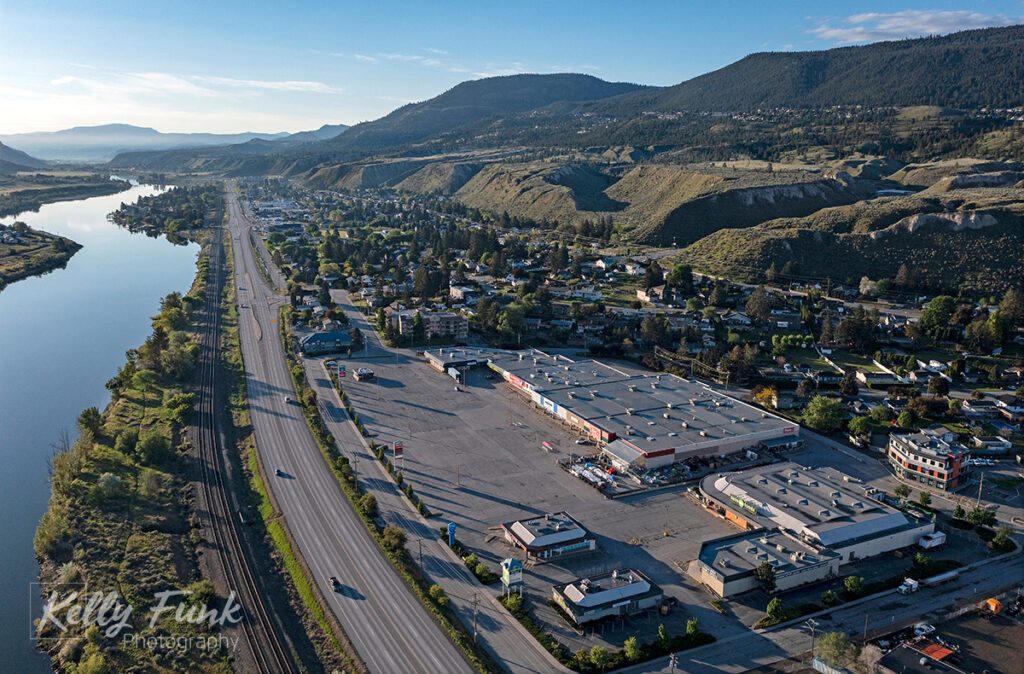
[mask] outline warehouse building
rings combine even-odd
[[[690,567],[689,573],[719,596],[725,598],[754,589],[759,586],[753,570],[766,562],[772,565],[775,573],[775,584],[778,592],[838,576],[840,562],[839,555],[826,548],[811,545],[781,530],[763,530],[742,533],[703,542],[698,558]]]
[[[710,475],[700,482],[701,495],[724,509],[727,518],[743,528],[780,529],[814,547],[826,548],[838,554],[843,563],[914,545],[920,537],[935,530],[934,522],[921,522],[910,519],[900,511],[852,490],[847,486],[859,482],[833,469],[806,469],[791,463],[764,466],[739,472]]]
[[[507,542],[525,551],[528,557],[539,560],[544,560],[562,556],[566,554],[588,552],[596,550],[596,538],[565,512],[546,514],[531,518],[501,524]]]
[[[624,569],[591,578],[578,579],[571,582],[553,586],[553,600],[567,612],[578,625],[589,623],[606,617],[631,615],[659,605],[664,597],[661,588],[652,582],[640,572],[632,569]]]
[[[595,360],[576,360],[539,351],[454,350],[443,349],[427,354],[428,361],[439,371],[453,362],[469,362],[472,351],[476,362],[484,361],[508,383],[539,407],[604,447],[605,454],[620,468],[655,468],[693,457],[702,457],[763,448],[769,444],[792,446],[800,444],[798,425],[719,392],[703,384],[666,374],[630,374]]]

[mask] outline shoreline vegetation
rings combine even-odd
[[[102,412],[94,407],[83,410],[78,419],[78,437],[72,441],[65,434],[55,446],[50,463],[51,498],[36,532],[34,546],[40,565],[40,587],[46,600],[55,592],[61,600],[76,590],[83,597],[114,592],[131,610],[129,621],[131,636],[186,638],[194,641],[216,639],[216,632],[209,626],[176,621],[167,613],[151,628],[148,623],[159,592],[188,591],[187,606],[222,606],[209,580],[201,577],[198,554],[202,539],[199,520],[190,515],[194,497],[189,485],[188,443],[185,432],[194,407],[194,394],[190,391],[199,351],[199,318],[209,284],[209,235],[195,228],[186,235],[204,247],[197,260],[197,274],[188,293],[171,292],[160,300],[160,311],[152,320],[153,331],[141,347],[126,351],[126,361],[106,384],[112,400]],[[39,630],[39,645],[58,672],[159,671],[231,672],[228,653],[219,650],[189,649],[183,652],[152,650],[105,635],[99,627],[66,623],[67,632],[51,623]]]
[[[0,180],[0,218],[28,211],[38,211],[42,205],[62,201],[76,200],[90,197],[110,195],[127,190],[131,187],[131,183],[125,180],[112,179],[102,174],[73,174],[41,172],[37,173],[20,173],[13,176],[3,176]]]
[[[0,291],[13,282],[59,269],[64,268],[73,255],[81,249],[82,245],[68,238],[31,228],[23,222],[16,222],[9,226],[0,225]]]

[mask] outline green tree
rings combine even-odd
[[[961,503],[957,502],[955,506],[952,513],[954,518],[959,519],[963,519],[965,515],[965,511]]]
[[[802,417],[803,422],[814,430],[825,432],[835,429],[840,424],[840,404],[838,399],[821,396],[815,396],[810,401]]]
[[[637,662],[641,656],[641,650],[636,637],[632,635],[623,642],[623,653],[628,662]]]
[[[657,261],[651,261],[645,272],[645,287],[649,289],[653,287],[659,286],[665,283],[663,271]]]
[[[103,420],[98,408],[94,407],[89,407],[82,411],[79,416],[77,422],[79,430],[83,433],[87,432],[95,436],[99,434],[102,426]]]
[[[170,443],[168,439],[157,431],[150,431],[141,437],[136,446],[136,452],[143,463],[150,464],[160,463],[163,460],[170,448]]]
[[[382,531],[381,542],[385,548],[395,552],[402,550],[406,540],[406,535],[403,529],[393,525],[389,525]]]
[[[774,566],[765,560],[754,569],[753,574],[758,583],[765,592],[769,593],[774,592],[776,585],[776,576]]]
[[[821,601],[823,605],[828,606],[826,607],[835,605],[838,601],[838,597],[834,591],[830,589],[823,592],[821,596]]]
[[[784,616],[785,610],[782,600],[778,597],[774,597],[768,604],[766,608],[766,613],[768,617],[774,620],[780,619]]]
[[[923,311],[919,322],[922,328],[926,330],[932,330],[947,325],[956,308],[956,303],[953,297],[946,295],[941,295],[932,299]]]
[[[592,647],[589,654],[590,661],[594,666],[599,668],[603,672],[609,661],[609,655],[607,649],[601,646],[597,645]]]
[[[144,369],[136,372],[132,378],[132,386],[142,392],[143,396],[142,406],[143,410],[139,422],[139,428],[141,429],[146,416],[147,404],[147,395],[154,387],[158,379],[158,375],[154,370]]]
[[[856,436],[866,437],[870,435],[872,427],[871,421],[866,417],[856,417],[850,420],[849,425],[850,433]]]
[[[860,596],[864,591],[864,587],[863,585],[864,581],[863,577],[855,576],[846,576],[843,583],[845,592],[853,596]]]
[[[686,632],[687,636],[693,638],[697,636],[700,632],[699,622],[697,618],[693,617],[688,620],[686,626]]]
[[[133,427],[125,427],[117,436],[115,442],[114,449],[126,456],[132,456],[135,452],[139,437],[138,430]]]
[[[896,486],[893,491],[895,496],[901,500],[905,500],[909,497],[911,489],[906,485],[901,483]]]
[[[657,632],[658,636],[657,638],[659,642],[664,645],[668,643],[670,636],[667,627],[663,623],[659,625]]]
[[[690,295],[694,293],[692,267],[689,265],[680,263],[674,266],[668,275],[666,280],[667,284],[673,287],[679,293],[685,295]]]
[[[829,665],[835,667],[848,667],[856,660],[858,654],[857,649],[849,640],[843,632],[836,631],[820,635],[815,641],[814,656]]]
[[[1020,326],[1024,325],[1024,292],[1017,288],[1010,288],[1005,294],[999,306],[1000,313],[1003,314],[1008,322],[1015,326]]]
[[[709,298],[709,301],[712,306],[721,307],[728,301],[728,293],[726,285],[720,282],[716,282]]]
[[[371,518],[376,517],[378,512],[378,506],[376,498],[373,494],[365,494],[359,498],[359,506],[364,513]]]
[[[417,312],[413,319],[413,339],[418,344],[422,344],[426,339],[426,332],[424,322],[421,313]]]
[[[869,415],[875,422],[884,423],[891,421],[893,418],[893,414],[891,409],[885,405],[879,404],[874,407],[870,410]]]
[[[924,508],[928,508],[931,503],[931,495],[926,491],[920,489],[918,499],[918,504]]]
[[[745,309],[747,315],[751,318],[760,321],[766,321],[770,315],[772,304],[763,286],[759,286],[751,295],[746,302]]]
[[[448,604],[449,600],[442,586],[433,583],[429,589],[429,594],[433,600],[441,606],[444,606]]]
[[[948,396],[950,389],[949,382],[945,377],[939,376],[934,376],[929,379],[928,386],[928,392],[935,396]]]
[[[839,385],[839,392],[845,396],[856,396],[859,391],[858,381],[854,372],[850,371],[845,374]]]
[[[897,418],[897,424],[901,427],[908,428],[913,426],[915,421],[915,415],[908,409],[906,409],[901,412]]]

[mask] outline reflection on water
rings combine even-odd
[[[113,195],[46,205],[39,210],[0,220],[4,225],[20,219],[32,227],[68,237],[83,245],[64,269],[18,281],[0,291],[0,514],[0,539],[4,546],[0,572],[0,672],[50,672],[48,659],[34,650],[30,635],[29,599],[38,573],[32,545],[34,530],[48,502],[47,460],[63,429],[73,435],[78,412],[89,406],[104,407],[110,398],[104,385],[124,359],[124,352],[141,344],[150,331],[150,317],[158,311],[159,298],[171,291],[187,292],[195,273],[196,245],[170,245],[165,238],[133,234],[109,222],[105,216],[121,204],[162,190],[144,185]]]

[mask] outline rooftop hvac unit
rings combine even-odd
[[[521,361],[524,359],[524,355],[521,353],[519,354],[518,355],[518,360]]]
[[[701,437],[705,437],[707,436],[707,432],[703,430],[702,429],[699,433],[699,434]]]
[[[669,413],[663,413],[662,415],[664,419],[670,419],[671,417]]]
[[[674,404],[671,402],[667,402],[666,405],[667,409],[674,409]]]
[[[656,422],[652,420],[647,422],[647,425],[651,426],[655,425]]]
[[[759,540],[762,544],[767,544],[768,542],[768,538],[765,536],[761,536]]]
[[[632,415],[634,411],[634,408],[627,408],[626,410],[626,414],[628,415]]]
[[[678,434],[675,432],[669,432],[668,435],[670,437],[676,437]]]
[[[590,393],[591,397],[595,398],[598,397],[598,392],[595,390],[591,390]]]
[[[652,436],[647,436],[646,439],[650,442],[655,440],[656,439]]]
[[[562,367],[566,371],[570,371],[570,366],[567,365]]]
[[[657,389],[657,383],[655,382],[651,382],[651,388],[653,389]]]
[[[634,392],[636,391],[636,387],[634,385],[630,385],[627,387],[630,392]]]
[[[730,422],[734,424],[739,422],[738,421],[738,420],[734,418],[730,419]]]
[[[768,414],[763,412],[762,411],[761,418],[763,419],[768,417]]]
[[[741,417],[740,420],[741,422],[746,423],[748,421],[746,417]]]
[[[681,427],[685,429],[685,428],[689,428],[689,426],[688,422],[684,421],[681,422]]]
[[[716,407],[721,407],[722,405],[721,401],[717,401],[716,399],[715,404]]]
[[[619,573],[617,569],[612,571],[611,575],[613,579],[617,579],[619,574]]]
[[[784,553],[786,552],[786,548],[783,544],[780,543],[775,545],[778,552]]]

